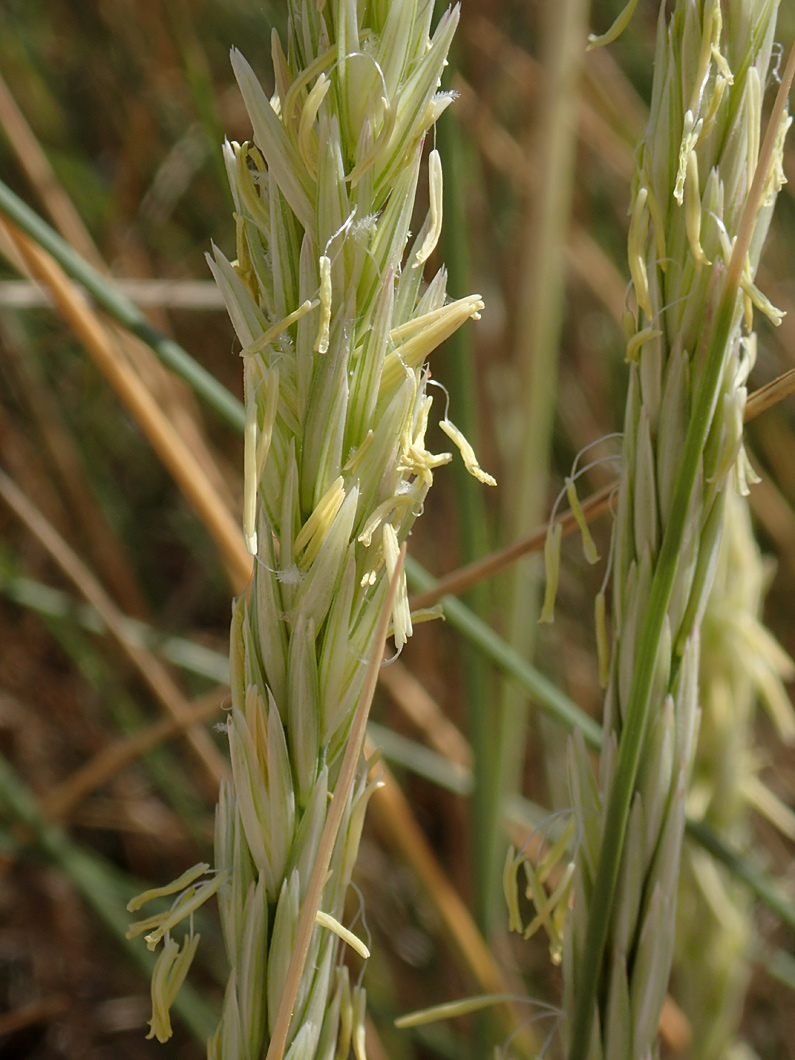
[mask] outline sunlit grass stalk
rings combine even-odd
[[[432,4],[333,1],[323,5],[291,2],[287,55],[274,33],[272,48],[276,93],[269,100],[242,54],[233,51],[232,63],[253,125],[253,143],[226,145],[225,158],[235,205],[237,261],[231,262],[216,248],[211,263],[242,347],[246,411],[244,533],[256,563],[251,592],[235,603],[230,648],[231,706],[228,724],[233,780],[223,786],[217,811],[215,875],[178,881],[175,910],[148,922],[150,946],[164,936],[167,948],[154,991],[153,1035],[168,1037],[167,1003],[187,967],[195,941],[189,933],[181,950],[169,934],[182,913],[217,890],[230,971],[221,1023],[208,1048],[211,1057],[333,1057],[364,1053],[364,994],[339,958],[343,940],[365,955],[367,948],[341,926],[366,805],[374,788],[360,759],[350,796],[334,797],[370,659],[378,648],[378,624],[400,549],[432,483],[434,469],[451,458],[425,449],[425,432],[431,408],[425,361],[437,345],[483,307],[478,295],[447,303],[444,268],[425,284],[422,269],[439,239],[443,176],[438,152],[429,155],[429,215],[407,252],[425,135],[452,98],[437,88],[458,17],[457,8],[444,13],[431,37]],[[327,817],[344,807],[326,878],[320,876],[319,918],[310,939],[294,1003],[282,996],[295,971],[294,949],[311,902]],[[392,633],[399,649],[413,630],[402,572],[391,612]],[[465,439],[447,418],[441,424],[475,475],[486,482]]]
[[[513,464],[513,476],[506,498],[510,536],[518,538],[542,522],[546,513],[566,287],[565,249],[571,218],[577,140],[578,86],[583,60],[583,42],[588,19],[589,0],[566,0],[542,6],[543,72],[537,158],[538,180],[522,243],[514,357],[521,396],[520,431]],[[521,785],[527,735],[528,701],[514,685],[505,682],[501,690],[497,759],[493,767],[499,797],[510,797]],[[526,557],[515,566],[505,602],[507,625],[506,638],[519,653],[532,660],[536,646],[538,600],[541,594],[541,566],[535,557]],[[491,826],[493,887],[502,857],[496,846],[499,801],[494,799]],[[564,772],[550,759],[549,778]],[[554,742],[547,740],[547,753],[554,755]]]
[[[599,784],[594,783],[581,739],[572,744],[570,775],[579,838],[571,921],[564,948],[564,1028],[569,1059],[642,1060],[653,1053],[671,963],[685,796],[698,724],[698,674],[700,625],[716,562],[727,490],[744,488],[749,467],[742,446],[743,411],[753,343],[747,334],[754,304],[776,321],[776,313],[752,282],[780,180],[782,143],[789,119],[777,111],[773,137],[760,153],[763,91],[768,79],[777,3],[745,0],[680,0],[668,19],[664,3],[660,9],[651,112],[646,135],[639,149],[631,212],[629,256],[637,313],[627,313],[630,380],[625,420],[622,481],[612,549],[613,579],[612,647]]]

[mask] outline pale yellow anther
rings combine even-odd
[[[740,279],[740,286],[743,292],[744,304],[744,321],[747,331],[751,331],[753,324],[753,306],[765,315],[773,326],[778,327],[787,313],[775,307],[757,286],[753,282],[750,277],[750,270],[747,262]]]
[[[317,338],[314,348],[315,352],[322,354],[327,352],[329,344],[332,294],[331,269],[331,259],[325,254],[319,258],[319,271],[320,277],[319,294],[320,316]]]
[[[257,500],[259,485],[270,448],[279,400],[279,374],[277,369],[263,369],[255,361],[249,361],[245,375],[246,405],[246,415],[244,429],[244,492],[243,521],[244,535],[247,549],[251,555],[256,555],[258,547],[257,524]],[[257,394],[261,387],[265,393],[263,423],[261,431],[258,424],[259,409]]]
[[[720,6],[720,0],[707,0],[702,18],[702,34],[698,62],[694,79],[694,86],[689,108],[691,113],[698,114],[709,75],[713,53],[719,46],[722,21]]]
[[[515,849],[511,844],[508,850],[503,870],[503,891],[509,915],[508,929],[517,933],[522,933],[523,929],[518,897],[518,872],[522,859],[521,855],[517,857]]]
[[[710,95],[709,104],[706,115],[704,117],[704,124],[701,135],[706,136],[711,132],[720,109],[723,98],[726,90],[732,82],[720,73],[716,77],[715,82]]]
[[[545,593],[541,613],[537,622],[550,624],[554,622],[554,610],[559,580],[561,556],[562,534],[562,526],[559,522],[548,528],[544,546],[545,584]]]
[[[785,139],[793,119],[786,110],[778,127],[769,169],[764,183],[763,200],[764,205],[768,206],[772,205],[778,192],[787,181],[784,171],[784,151]]]
[[[360,467],[372,448],[375,435],[372,429],[368,431],[359,447],[354,451],[347,462],[343,467],[344,471],[350,474],[358,474]]]
[[[638,0],[629,0],[606,33],[599,35],[590,34],[588,38],[588,50],[603,46],[613,42],[621,35],[629,23],[631,19],[638,2]]]
[[[433,479],[432,470],[450,462],[453,457],[448,453],[433,454],[427,450],[424,443],[430,410],[432,405],[432,398],[426,394],[416,408],[414,418],[408,417],[401,432],[400,441],[399,469],[403,475],[416,475],[416,486],[423,491],[431,486]]]
[[[257,479],[261,480],[265,465],[270,449],[272,435],[277,413],[280,394],[280,378],[278,369],[272,368],[263,370],[261,385],[265,393],[263,423],[257,444],[257,462],[256,467]]]
[[[266,331],[252,343],[240,351],[240,356],[245,358],[260,352],[273,342],[278,336],[307,313],[319,305],[319,299],[312,301],[306,300],[295,310],[287,316],[276,323]]]
[[[554,889],[548,898],[539,887],[533,890],[532,897],[538,913],[525,929],[523,938],[528,939],[542,926],[546,929],[550,942],[550,953],[553,963],[559,964],[562,954],[561,950],[560,919],[554,916],[561,903],[565,911],[568,905],[568,897],[575,866],[573,862],[569,862],[563,872]]]
[[[697,157],[695,151],[691,151],[688,158],[684,200],[686,229],[688,240],[695,264],[699,268],[704,265],[712,264],[707,258],[700,243],[702,210]]]
[[[393,496],[380,503],[368,518],[357,540],[366,547],[370,546],[373,535],[380,524],[394,511],[404,510],[410,506],[414,498],[408,493]]]
[[[246,405],[244,432],[244,507],[243,519],[246,548],[250,555],[255,556],[258,550],[258,537],[256,527],[256,506],[259,479],[257,473],[257,447],[258,429],[257,418],[258,414],[256,401],[253,397]]]
[[[444,609],[440,603],[429,608],[423,608],[411,611],[411,616],[412,626],[438,620],[439,619],[444,619]]]
[[[558,838],[554,843],[545,853],[538,865],[537,870],[541,882],[545,882],[549,875],[557,866],[560,860],[568,850],[575,830],[574,822],[570,819]]]
[[[136,896],[128,902],[126,907],[129,912],[136,912],[145,904],[151,900],[172,895],[180,892],[194,882],[205,873],[209,871],[210,867],[209,863],[198,863],[185,871],[181,876],[164,886],[150,889]]]
[[[681,207],[684,197],[684,189],[687,172],[688,160],[691,152],[695,150],[703,127],[703,119],[695,120],[692,111],[688,110],[685,114],[683,132],[679,148],[677,175],[673,194],[676,201]]]
[[[313,139],[313,128],[320,107],[331,86],[331,81],[321,72],[315,85],[310,92],[302,109],[299,124],[297,141],[300,155],[309,173],[315,178],[317,170],[317,141]]]
[[[292,83],[283,101],[282,110],[283,121],[286,126],[292,123],[295,109],[298,104],[302,93],[308,86],[314,78],[318,77],[325,70],[329,69],[337,59],[337,48],[333,46],[322,53],[305,69],[301,71]]]
[[[131,939],[147,932],[144,937],[149,950],[153,951],[168,932],[181,921],[192,914],[217,891],[228,878],[228,872],[218,872],[207,881],[195,886],[191,885],[184,889],[170,910],[131,924],[126,934],[126,938]]]
[[[432,400],[426,393],[415,410],[414,417],[406,417],[400,435],[399,468],[402,475],[415,475],[421,488],[429,488],[433,481],[432,470],[451,460],[451,454],[431,454],[425,447],[424,442]],[[415,378],[415,393],[420,381]]]
[[[301,559],[301,565],[306,568],[314,561],[345,499],[344,479],[340,475],[327,490],[297,535],[294,544],[294,551],[296,555],[304,549],[304,554]]]
[[[645,256],[646,237],[648,230],[649,214],[646,208],[648,189],[644,186],[638,189],[631,217],[628,236],[628,262],[638,304],[649,320],[653,318]]]
[[[649,327],[637,332],[627,341],[625,359],[626,363],[631,363],[638,360],[642,346],[648,342],[662,336],[663,332],[658,329]]]
[[[482,1010],[488,1007],[514,1000],[512,995],[490,994],[446,1002],[413,1012],[394,1020],[395,1027],[402,1029],[420,1026],[440,1021],[459,1017]]]
[[[155,1038],[162,1043],[168,1041],[173,1034],[170,1019],[170,1010],[185,979],[196,952],[200,938],[199,934],[185,937],[182,949],[172,938],[168,940],[155,965],[151,983],[152,1017],[149,1023],[150,1031],[145,1038]]]
[[[389,340],[397,346],[385,358],[380,384],[380,394],[384,394],[398,384],[405,375],[406,369],[419,367],[436,348],[460,327],[467,319],[476,318],[484,306],[483,300],[477,295],[471,295],[434,310],[402,326],[392,330]]]
[[[412,268],[421,267],[430,256],[437,245],[441,232],[443,208],[443,179],[441,159],[438,150],[434,149],[429,156],[429,220],[428,229],[422,244],[416,253]]]
[[[400,650],[412,633],[412,623],[405,581],[405,577],[401,576],[395,596],[392,612],[392,631],[396,648]],[[382,541],[384,561],[387,577],[391,581],[399,560],[400,548],[396,531],[390,523],[384,523],[382,529]]]
[[[479,465],[472,446],[459,429],[446,417],[438,424],[443,431],[459,449],[467,471],[481,483],[489,485],[496,486],[496,479],[484,471]]]
[[[366,1050],[366,1028],[365,1017],[366,995],[365,988],[353,986],[353,1016],[352,1043],[355,1060],[368,1060]]]
[[[746,121],[745,128],[747,159],[747,176],[749,187],[753,181],[758,160],[761,140],[761,132],[759,118],[761,112],[762,88],[759,73],[755,67],[751,67],[747,72],[745,90],[748,102],[745,108]]]
[[[378,572],[383,564],[383,555],[380,554],[374,566],[363,574],[359,584],[361,588],[366,588],[375,584]]]
[[[646,183],[646,206],[650,215],[658,264],[663,272],[667,272],[667,257],[666,246],[665,225],[659,205],[649,185]]]
[[[381,131],[366,153],[356,164],[346,178],[354,189],[362,177],[374,164],[383,153],[388,144],[396,122],[396,109],[390,106],[389,102],[385,97],[381,97],[380,102],[383,108],[383,115]]]
[[[320,926],[329,929],[358,954],[364,959],[369,959],[370,951],[363,941],[354,933],[345,927],[335,918],[326,912],[318,910],[315,917],[315,922]]]
[[[566,477],[565,481],[567,498],[573,515],[581,534],[583,549],[586,560],[591,564],[598,562],[599,556],[578,497],[574,480]]]

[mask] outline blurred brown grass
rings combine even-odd
[[[211,287],[203,258],[212,238],[230,252],[234,229],[218,151],[222,135],[243,140],[248,132],[226,57],[235,43],[267,79],[272,25],[283,31],[281,5],[181,0],[8,2],[0,9],[0,70],[9,92],[0,94],[0,176],[82,252],[113,277],[154,281],[150,318],[238,395],[241,387],[231,329]],[[221,750],[204,718],[224,694],[212,680],[121,649],[119,641],[82,628],[74,607],[81,590],[40,540],[3,503],[0,507],[0,751],[46,815],[58,817],[73,842],[129,881],[165,882],[208,853]],[[0,465],[82,562],[83,579],[96,580],[116,611],[224,654],[231,593],[241,588],[232,548],[224,556],[70,327],[52,310],[8,305],[4,282],[26,274],[4,236],[0,247]],[[479,426],[478,456],[501,484],[484,513],[484,547],[507,544],[516,483],[517,447],[528,405],[517,358],[536,197],[548,165],[540,146],[548,30],[542,4],[494,1],[465,5],[451,84],[461,94],[452,117],[460,153],[454,162],[471,263],[467,289],[482,291],[488,308],[474,334],[476,374],[468,383]],[[624,250],[633,146],[643,126],[657,5],[644,2],[626,36],[608,51],[589,54],[575,90],[578,125],[573,201],[565,236],[565,295],[550,462],[537,468],[541,493],[550,503],[578,450],[619,427],[625,377],[620,323],[627,275]],[[10,1058],[200,1056],[203,1050],[182,1026],[166,1047],[143,1040],[149,985],[124,950],[82,900],[64,866],[31,837],[8,798],[0,798],[0,1053]],[[375,803],[359,870],[367,927],[375,937],[366,980],[375,1025],[370,1056],[481,1056],[486,1040],[505,1040],[504,1028],[462,1021],[410,1036],[392,1030],[391,1018],[412,1008],[481,991],[489,974],[473,955],[466,962],[435,867],[418,876],[415,843],[398,850],[399,817]],[[376,706],[377,721],[418,744],[427,744],[461,763],[474,736],[466,703],[477,679],[485,731],[495,728],[496,677],[488,671],[473,679],[468,654],[448,628],[422,625],[401,658],[421,687],[392,680]],[[795,653],[792,595],[795,572],[795,445],[792,398],[756,419],[749,429],[753,458],[765,480],[751,495],[760,535],[776,569],[768,604],[769,622],[789,653]],[[104,322],[105,338],[187,442],[220,510],[240,511],[241,441],[144,353]],[[540,667],[593,716],[601,709],[589,614],[597,579],[574,546],[566,547],[557,624],[535,646]],[[477,889],[470,801],[398,766],[396,777],[437,860],[471,909]],[[442,472],[434,499],[411,540],[412,553],[438,575],[471,558],[472,542],[461,536],[466,495]],[[768,976],[760,956],[742,1029],[762,1059],[795,1056],[795,1012],[790,991]],[[504,937],[502,916],[490,948],[518,992],[555,1003],[559,983],[542,944],[519,945]],[[547,720],[532,714],[528,750],[521,755],[522,793],[547,806],[559,790],[561,735]],[[795,202],[784,192],[759,285],[784,309],[795,306]],[[795,366],[795,311],[778,332],[762,331],[754,388]],[[795,798],[793,759],[759,720],[764,781],[788,804]],[[792,888],[792,843],[759,819],[755,853]],[[217,1002],[224,966],[216,927],[205,925],[197,986]],[[505,575],[475,603],[496,628],[506,630]],[[204,307],[171,306],[168,281],[204,281]],[[163,722],[164,700],[191,722],[202,719],[199,754],[175,723]],[[762,909],[757,915],[760,943],[792,946],[786,932]],[[35,594],[33,583],[62,590],[49,615],[18,602]],[[454,392],[458,363],[448,351],[433,372]],[[591,24],[607,26],[617,5],[594,3]],[[596,490],[612,477],[607,465],[588,473],[588,489]],[[795,21],[787,8],[779,37],[791,40]],[[599,545],[606,545],[607,519],[594,526]],[[795,182],[795,154],[790,146],[786,168]],[[80,794],[58,803],[78,777]],[[15,126],[14,100],[26,124]]]

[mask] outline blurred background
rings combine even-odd
[[[242,496],[241,436],[106,316],[99,316],[110,355],[103,360],[30,277],[31,265],[0,225],[0,464],[6,484],[0,504],[0,1056],[11,1058],[197,1058],[220,1001],[226,970],[217,924],[205,914],[188,1021],[174,1017],[175,1037],[163,1047],[144,1039],[150,1004],[142,941],[124,942],[125,902],[145,884],[164,884],[211,853],[215,794],[226,751],[213,726],[221,716],[231,595],[242,588],[240,572],[153,449],[117,388],[142,380],[161,416],[183,438],[222,508],[237,520]],[[542,526],[577,453],[590,444],[581,497],[614,481],[626,382],[622,322],[628,278],[625,243],[634,151],[645,125],[658,7],[642,0],[627,32],[612,47],[584,54],[585,32],[606,30],[622,5],[617,1],[465,0],[446,84],[459,94],[435,131],[445,167],[445,235],[435,257],[447,263],[451,297],[479,291],[487,304],[482,318],[436,354],[431,371],[450,394],[450,414],[500,485],[489,492],[455,464],[441,470],[410,544],[411,554],[438,577]],[[228,62],[229,47],[238,45],[271,91],[270,32],[286,33],[286,4],[228,0],[4,0],[0,7],[0,179],[238,398],[242,383],[235,339],[203,258],[213,240],[234,257],[234,223],[219,150],[224,136],[243,141],[250,131]],[[357,874],[373,956],[367,966],[371,1057],[481,1057],[507,1042],[515,1022],[463,1020],[398,1034],[391,1021],[412,1008],[483,992],[487,974],[466,962],[450,922],[450,894],[421,868],[406,820],[417,825],[483,934],[512,991],[554,1006],[561,986],[544,940],[509,938],[500,878],[509,834],[519,844],[548,806],[565,806],[565,728],[543,714],[448,623],[422,624],[377,694],[373,734],[408,801],[410,819],[374,799]],[[465,603],[587,712],[598,719],[601,705],[591,614],[605,568],[587,566],[578,540],[565,545],[556,624],[536,628],[542,589],[537,562],[529,558],[464,596]],[[763,478],[750,497],[760,540],[771,564],[766,619],[786,650],[795,654],[795,407],[790,398],[749,426],[751,459]],[[788,316],[775,334],[759,317],[759,357],[751,390],[795,366],[795,204],[790,183],[780,197],[758,284]],[[792,936],[764,909],[755,910],[758,949],[741,1032],[762,1060],[795,1056],[794,994],[768,968],[767,945],[792,949]],[[753,856],[795,896],[791,818],[779,828],[753,817]],[[788,807],[795,798],[795,761],[761,715],[757,750],[762,780]],[[778,36],[787,48],[795,32],[793,5],[784,5]],[[523,797],[506,832],[502,811],[505,794]],[[609,518],[592,527],[601,555],[607,553]],[[554,1026],[554,1015],[535,1022],[538,1049]],[[541,1008],[519,1008],[521,1021],[542,1015]],[[670,1056],[678,1049],[675,1026],[666,1039]],[[795,182],[792,143],[784,167]],[[430,448],[448,448],[437,431]]]

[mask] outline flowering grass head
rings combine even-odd
[[[571,789],[582,840],[574,874],[574,911],[564,947],[566,1029],[569,1059],[645,1057],[653,1053],[670,971],[685,800],[699,720],[698,674],[701,623],[715,573],[728,491],[745,492],[752,473],[742,445],[746,382],[753,362],[752,309],[757,306],[776,324],[781,317],[755,285],[754,276],[782,175],[782,145],[790,117],[775,107],[768,137],[762,142],[762,96],[770,68],[777,4],[744,0],[679,0],[671,11],[661,4],[649,124],[638,150],[627,250],[635,305],[628,328],[629,389],[624,423],[623,470],[611,553],[613,586],[612,643],[605,708],[605,731],[598,791],[580,741],[571,748]]]
[[[338,1056],[362,1038],[363,997],[338,962],[339,945],[353,938],[341,924],[370,785],[362,767],[347,797],[300,985],[283,1035],[280,1008],[297,927],[365,677],[390,579],[399,570],[390,628],[399,650],[413,630],[399,554],[439,467],[452,457],[428,451],[425,438],[432,408],[426,361],[435,348],[484,306],[477,294],[448,303],[443,266],[426,282],[422,269],[435,250],[442,224],[442,165],[436,150],[428,156],[428,214],[412,242],[410,232],[428,132],[453,97],[438,87],[459,12],[448,9],[431,34],[432,5],[408,0],[370,3],[335,0],[289,4],[287,52],[274,32],[272,43],[275,92],[269,97],[240,51],[232,51],[233,68],[251,120],[252,141],[225,144],[224,156],[234,201],[238,257],[232,262],[215,246],[209,260],[241,345],[246,412],[244,460],[244,535],[256,564],[250,594],[235,603],[230,643],[231,707],[228,724],[233,780],[222,789],[217,815],[216,866],[224,879],[218,897],[231,970],[221,1023],[210,1045],[211,1056]],[[445,416],[444,428],[473,474],[488,483],[466,439]]]

